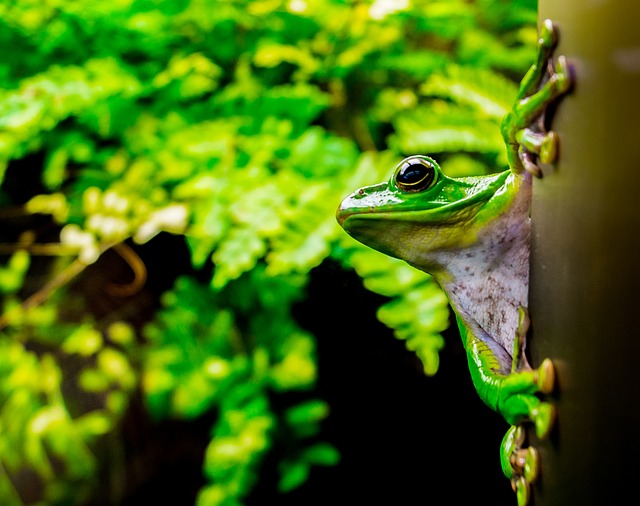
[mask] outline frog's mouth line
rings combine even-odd
[[[510,171],[505,171],[492,180],[485,186],[463,198],[454,202],[443,203],[427,209],[416,210],[404,208],[390,204],[389,206],[367,205],[367,198],[357,200],[358,206],[342,207],[346,204],[350,205],[357,201],[351,196],[346,198],[338,210],[337,215],[338,222],[344,228],[348,221],[361,220],[418,221],[422,223],[453,224],[468,220],[477,214],[478,210],[490,200],[504,192],[510,175]]]

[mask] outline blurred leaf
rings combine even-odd
[[[503,151],[503,144],[496,121],[480,118],[475,112],[468,108],[443,102],[437,102],[426,106],[422,106],[409,113],[399,116],[396,120],[396,133],[391,143],[404,153],[417,152],[424,152],[431,153],[464,151],[469,152],[477,152],[494,156]]]
[[[302,426],[311,423],[317,422],[325,418],[328,414],[328,406],[325,401],[317,400],[310,400],[296,406],[288,409],[285,415],[287,422],[293,426]]]
[[[281,467],[281,478],[278,485],[279,490],[283,492],[288,492],[300,486],[307,480],[310,470],[310,465],[304,462],[294,462],[292,463],[284,463]]]
[[[75,353],[86,356],[92,355],[98,352],[103,347],[103,340],[101,334],[89,324],[81,325],[76,329],[67,337],[62,345],[62,350],[68,353]]]
[[[24,280],[31,263],[31,256],[24,250],[18,250],[10,256],[6,266],[0,266],[0,293],[6,294],[15,293],[23,286]]]
[[[512,82],[494,72],[488,70],[450,65],[447,69],[446,74],[433,75],[421,88],[421,92],[426,95],[431,95],[452,100],[459,104],[473,107],[480,116],[488,116],[500,122],[509,109],[516,96],[517,88]]]
[[[378,309],[377,315],[379,319],[393,330],[396,337],[405,341],[406,348],[415,352],[422,362],[426,375],[436,374],[439,364],[438,352],[445,344],[440,333],[449,326],[449,306],[447,298],[430,276],[415,269],[403,262],[386,256],[356,243],[350,238],[344,240],[342,261],[352,266],[363,279],[365,286],[372,291],[393,298]]]
[[[316,465],[330,466],[335,465],[340,461],[340,455],[334,447],[325,443],[319,443],[304,450],[303,457],[307,462]]]

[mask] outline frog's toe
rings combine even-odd
[[[520,149],[519,153],[519,157],[524,169],[536,177],[542,177],[542,171],[538,164],[537,164],[533,153],[525,149]]]
[[[530,495],[530,486],[528,481],[524,477],[520,476],[512,481],[512,487],[516,494],[517,502],[518,506],[525,506],[529,503]]]
[[[543,360],[543,361],[537,370],[537,383],[539,391],[544,394],[550,394],[554,390],[555,384],[555,368],[553,364],[552,360],[547,358]]]
[[[558,145],[558,135],[553,131],[549,131],[544,137],[540,146],[540,152],[539,156],[542,163],[549,164],[553,163],[557,159]]]
[[[557,31],[554,24],[550,19],[545,19],[540,28],[539,45],[544,48],[550,51],[554,48],[557,42]]]
[[[530,416],[534,423],[536,434],[539,439],[543,440],[547,438],[553,427],[556,413],[555,406],[550,403],[543,402],[533,409]]]
[[[529,503],[530,493],[530,484],[537,480],[539,473],[539,454],[535,447],[523,447],[526,441],[526,431],[522,425],[515,425],[510,428],[505,435],[501,447],[501,460],[505,476],[510,479],[513,489],[516,493],[519,506],[524,506]]]
[[[534,447],[519,450],[516,459],[518,463],[514,463],[514,476],[511,480],[512,488],[516,493],[518,506],[524,506],[528,504],[530,497],[530,484],[537,480],[539,469],[539,453]]]
[[[555,70],[556,87],[557,87],[558,94],[563,94],[567,92],[570,88],[573,82],[572,67],[568,62],[565,56],[561,54],[557,59]]]
[[[527,481],[531,483],[537,479],[539,466],[539,452],[533,447],[526,448],[519,448],[515,450],[510,457],[510,462],[512,469],[512,476],[524,476]]]
[[[526,451],[525,460],[523,468],[523,474],[527,482],[532,483],[537,479],[539,471],[539,454],[535,447],[529,447]]]

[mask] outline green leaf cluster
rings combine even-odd
[[[5,48],[0,77],[0,218],[7,225],[0,234],[0,292],[3,296],[0,335],[0,503],[20,505],[25,501],[19,478],[27,471],[37,476],[42,504],[80,504],[90,502],[102,464],[96,442],[102,434],[113,434],[138,388],[153,419],[190,419],[216,414],[202,468],[208,484],[198,494],[198,505],[241,505],[255,484],[265,457],[281,441],[291,451],[282,458],[280,490],[288,491],[303,484],[313,466],[337,464],[339,452],[322,440],[321,425],[330,408],[312,394],[318,372],[314,336],[300,327],[293,317],[293,306],[305,300],[310,271],[329,258],[358,273],[366,288],[389,298],[377,315],[421,360],[426,374],[435,374],[449,317],[446,299],[430,277],[353,242],[338,227],[333,214],[341,199],[359,187],[384,180],[401,157],[419,152],[434,155],[450,175],[481,174],[504,168],[506,160],[498,126],[515,95],[517,81],[532,60],[536,36],[536,6],[533,0],[367,0],[111,0],[27,0],[0,4],[0,47]],[[170,234],[183,243],[190,255],[150,316],[137,315],[135,297],[121,299],[115,307],[97,309],[77,280],[99,271],[110,249],[126,243],[130,265],[141,276],[136,254],[144,249],[162,258],[158,237]],[[272,400],[289,392],[302,397],[284,408]]]
[[[117,322],[100,329],[93,319],[86,317],[85,321],[74,324],[62,322],[58,302],[54,299],[45,305],[20,315],[20,324],[13,327],[10,340],[5,335],[0,341],[0,430],[0,492],[3,504],[16,505],[23,504],[21,484],[26,473],[32,473],[41,483],[40,504],[83,504],[90,499],[98,477],[100,455],[96,451],[96,441],[116,428],[138,383],[138,374],[132,366],[129,354],[135,333],[128,323]]]

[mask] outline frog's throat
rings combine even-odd
[[[529,211],[531,192],[530,177],[526,176],[509,204],[501,214],[485,224],[483,230],[475,242],[448,259],[441,270],[432,273],[447,295],[460,323],[475,337],[483,341],[493,351],[506,373],[511,369],[514,341],[518,329],[519,307],[528,307],[530,236],[530,222]]]

